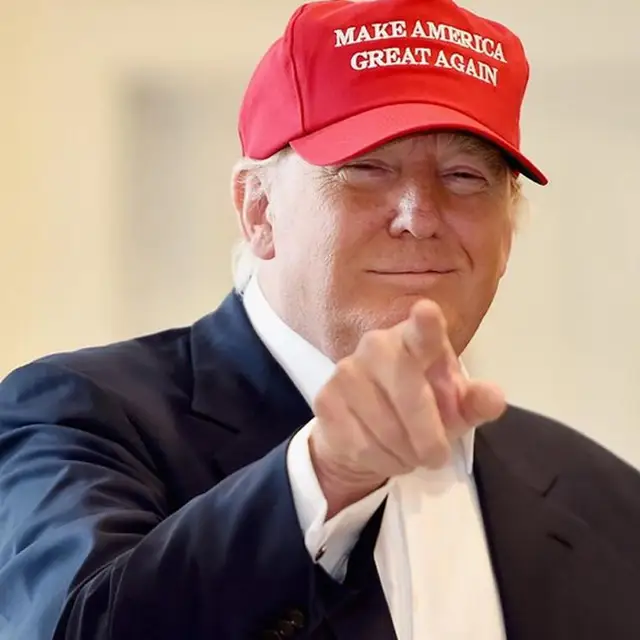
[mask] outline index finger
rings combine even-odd
[[[421,300],[412,307],[409,317],[402,327],[401,340],[406,349],[424,371],[428,370],[439,358],[446,357],[448,340],[446,319],[439,306],[431,300]]]

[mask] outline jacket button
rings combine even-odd
[[[276,630],[279,634],[278,638],[291,638],[296,634],[297,628],[291,620],[280,620],[276,626]]]
[[[306,621],[304,614],[299,609],[293,609],[288,611],[286,615],[287,620],[292,624],[295,630],[300,630],[304,628]]]
[[[262,634],[262,640],[286,640],[294,637],[296,633],[304,628],[306,621],[304,614],[299,609],[293,609],[286,612],[286,614],[277,622],[273,628],[265,630]]]

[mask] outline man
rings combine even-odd
[[[519,115],[529,70],[519,39],[504,27],[464,11],[449,0],[336,0],[301,6],[258,67],[247,90],[239,122],[244,156],[233,176],[233,194],[251,264],[249,275],[215,312],[191,326],[108,346],[47,357],[14,371],[0,386],[0,637],[9,640],[184,640],[299,637],[356,640],[639,638],[640,478],[636,471],[572,429],[506,404],[498,387],[466,377],[458,360],[489,308],[508,260],[520,193],[519,174],[543,185],[547,179],[519,150]]]

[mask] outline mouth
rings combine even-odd
[[[369,270],[368,272],[379,280],[400,285],[422,286],[434,283],[447,276],[455,273],[455,269],[417,269],[395,270]]]
[[[385,275],[404,275],[411,274],[415,275],[426,274],[439,274],[443,275],[455,272],[453,269],[413,269],[399,270],[393,269],[395,270],[370,270],[369,272],[374,274]]]

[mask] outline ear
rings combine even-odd
[[[234,170],[232,178],[232,199],[237,213],[242,234],[256,256],[262,260],[270,260],[276,255],[273,241],[273,230],[269,215],[269,203],[268,196],[257,174],[246,169]]]

